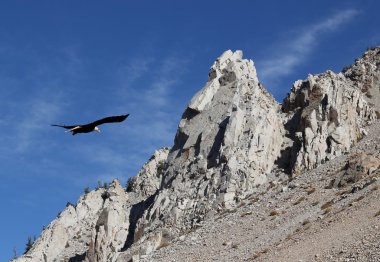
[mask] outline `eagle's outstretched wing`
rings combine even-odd
[[[125,114],[127,115],[113,116],[112,116],[100,119],[91,123],[90,123],[85,126],[90,126],[90,125],[95,127],[96,126],[107,123],[120,122],[124,121],[129,115],[130,114]]]
[[[53,124],[50,126],[54,126],[61,127],[67,129],[71,129],[76,127],[80,125],[74,125],[70,126],[64,125],[59,125]]]

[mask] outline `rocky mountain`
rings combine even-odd
[[[369,136],[369,129],[378,123],[380,103],[380,47],[370,49],[351,66],[337,74],[330,71],[317,75],[309,75],[306,80],[297,80],[282,104],[278,104],[258,80],[253,61],[244,59],[241,51],[225,51],[212,65],[206,85],[194,96],[183,113],[172,147],[158,150],[135,177],[130,180],[126,189],[122,188],[118,181],[113,181],[109,188],[100,188],[82,196],[75,205],[69,205],[42,233],[28,253],[14,261],[147,261],[163,259],[159,250],[168,250],[197,232],[210,235],[213,231],[205,229],[216,227],[220,222],[228,229],[224,216],[242,211],[240,218],[235,216],[236,224],[243,223],[245,218],[265,206],[246,205],[259,199],[269,207],[284,202],[275,195],[299,188],[294,181],[307,179],[310,192],[317,187],[316,177],[325,176],[317,170],[333,163],[340,163],[338,176],[329,182],[330,189],[363,181],[370,175],[374,177],[380,165],[380,156],[361,151],[354,155],[352,150]],[[284,233],[265,238],[265,234],[261,233],[262,243],[278,243],[285,239]],[[227,232],[216,232],[213,237],[222,239],[229,236]],[[183,257],[174,261],[196,261],[196,257]],[[273,222],[262,222],[259,229],[268,227]],[[197,236],[193,242],[195,247],[201,249]],[[278,211],[273,209],[272,217],[278,216]],[[255,259],[252,255],[246,255],[244,259]],[[218,260],[234,261],[220,256]],[[303,210],[293,210],[293,215]],[[232,242],[221,246],[233,246]],[[315,186],[309,183],[315,181]],[[177,249],[170,249],[175,253]]]

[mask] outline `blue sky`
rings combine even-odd
[[[308,73],[320,73],[328,69],[339,71],[362,54],[367,47],[380,44],[380,4],[377,0],[349,1],[316,0],[306,1],[291,0],[287,1],[109,1],[25,1],[15,0],[0,2],[0,198],[4,201],[1,216],[0,261],[5,261],[13,256],[13,248],[22,255],[28,236],[40,235],[43,225],[48,225],[65,206],[68,201],[75,203],[86,187],[94,188],[99,180],[108,182],[117,177],[124,185],[128,178],[136,174],[142,165],[157,148],[172,145],[177,125],[188,101],[206,83],[208,71],[215,59],[227,49],[243,50],[244,57],[254,60],[260,80],[279,102],[283,99],[295,80],[306,78]],[[123,123],[101,126],[102,133],[72,136],[59,128],[49,127],[52,123],[61,124],[87,123],[105,116],[130,113],[130,117]]]

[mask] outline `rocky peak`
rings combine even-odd
[[[187,166],[195,160],[201,162],[199,168],[203,171],[218,166],[229,161],[232,153],[244,139],[251,146],[251,151],[244,154],[253,161],[257,160],[252,158],[257,150],[265,145],[264,136],[259,131],[269,122],[278,120],[276,115],[278,108],[278,104],[266,91],[258,81],[253,61],[243,59],[241,51],[232,52],[228,50],[219,57],[210,70],[208,82],[192,99],[182,116],[175,139],[175,142],[167,160],[177,168],[183,165]],[[262,169],[266,171],[270,170],[270,164]],[[279,126],[275,124],[273,129]],[[261,121],[256,121],[258,117]],[[282,130],[278,127],[277,131]]]
[[[352,66],[344,68],[343,72],[346,77],[351,80],[354,86],[362,91],[365,95],[365,99],[374,107],[377,112],[379,119],[380,105],[380,47],[371,47],[365,52],[361,58],[355,60],[355,62]]]
[[[380,81],[380,47],[374,47],[368,49],[361,58],[355,60],[355,63],[349,67],[345,68],[343,72],[346,77],[353,81],[354,85],[358,87],[363,93],[367,93],[370,89],[376,85],[378,86]]]
[[[209,190],[217,192],[217,195],[224,195],[222,202],[231,202],[236,196],[236,189],[232,189],[232,184],[238,187],[239,176],[251,177],[245,186],[250,187],[265,182],[265,174],[270,172],[280,148],[282,133],[282,124],[277,115],[280,106],[266,91],[258,81],[255,68],[252,60],[243,59],[241,51],[232,52],[228,50],[219,57],[210,70],[208,82],[192,99],[185,111],[179,124],[174,145],[168,156],[168,172],[165,176],[164,186],[168,187],[182,178],[192,183],[192,178],[210,176],[221,173],[226,174],[225,181],[216,181]]]
[[[173,147],[170,151],[167,160],[161,188],[158,192],[153,204],[145,211],[144,215],[137,224],[134,243],[139,242],[145,243],[144,252],[149,252],[158,246],[164,233],[168,236],[173,237],[196,226],[212,213],[235,206],[245,197],[255,191],[256,186],[265,183],[280,152],[284,130],[279,113],[280,108],[277,102],[267,92],[258,81],[255,68],[253,62],[242,58],[242,51],[226,51],[213,65],[210,70],[208,82],[192,99],[185,111],[179,124]]]

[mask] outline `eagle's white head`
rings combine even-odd
[[[100,133],[100,129],[97,127],[95,127],[94,130],[95,131],[99,133]]]

